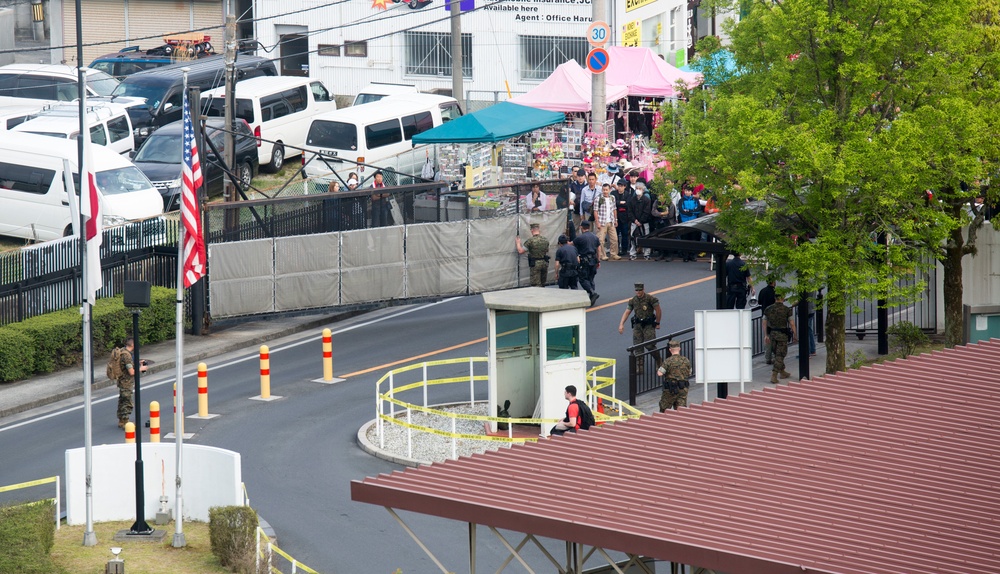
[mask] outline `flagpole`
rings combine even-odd
[[[86,523],[83,542],[83,546],[94,546],[98,543],[93,524],[93,496],[92,473],[93,460],[92,445],[92,395],[93,373],[91,306],[90,274],[94,272],[88,264],[87,251],[87,235],[83,212],[83,200],[89,165],[85,165],[85,147],[89,139],[85,109],[86,93],[85,70],[83,66],[82,27],[82,0],[75,0],[77,52],[80,136],[78,140],[78,170],[80,185],[81,214],[80,219],[80,249],[82,272],[82,287],[84,398],[85,486]]]
[[[172,542],[173,547],[177,548],[186,546],[185,536],[183,532],[182,462],[184,405],[183,398],[183,340],[184,332],[183,327],[184,311],[183,307],[184,297],[184,243],[185,227],[182,220],[178,226],[177,283],[175,333],[176,357],[176,393],[177,407],[175,412],[176,470],[175,519],[175,531]],[[183,79],[183,98],[185,105],[188,95],[188,76],[189,68],[185,67],[182,69]],[[183,206],[180,213],[183,219]]]

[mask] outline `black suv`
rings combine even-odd
[[[179,209],[182,166],[182,139],[183,121],[177,121],[160,128],[150,135],[135,154],[133,161],[159,191],[163,197],[164,211]],[[236,120],[233,125],[235,133],[236,149],[234,170],[243,188],[247,189],[258,170],[258,156],[255,138],[245,120]],[[209,196],[220,194],[223,190],[225,174],[221,163],[206,142],[199,150],[205,193]],[[206,121],[205,136],[210,139],[220,153],[224,154],[224,120],[212,118]]]

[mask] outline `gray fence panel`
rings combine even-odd
[[[518,255],[515,249],[514,241],[517,230],[517,217],[512,217],[478,220],[470,220],[469,249],[470,254],[469,273],[470,292],[475,293],[500,289],[512,288],[517,286]]]
[[[274,253],[275,259],[275,310],[282,311],[335,306],[340,304],[340,291],[341,273],[339,264],[340,258],[340,233],[335,233],[279,238],[275,239]]]
[[[216,317],[222,317],[274,312],[274,254],[273,239],[262,239],[239,242],[210,245],[208,249],[210,276],[210,303],[212,315]]]
[[[406,226],[406,297],[466,294],[468,289],[467,275],[468,267],[468,223],[463,221],[444,223],[431,223]]]
[[[352,304],[402,298],[404,294],[404,228],[399,226],[342,232],[341,257],[341,267],[349,272],[343,274],[341,282],[341,304]]]

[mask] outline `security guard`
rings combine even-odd
[[[664,360],[657,373],[664,377],[662,394],[659,404],[660,413],[672,408],[676,410],[681,407],[687,406],[687,399],[689,384],[689,379],[692,371],[689,359],[680,354],[680,342],[672,339],[669,344],[670,356]]]
[[[784,360],[788,350],[788,343],[795,340],[796,334],[792,309],[784,305],[785,295],[779,292],[776,296],[776,302],[765,309],[763,319],[763,327],[765,331],[765,345],[773,344],[773,361],[771,383],[775,384],[779,383],[779,376],[786,379],[792,375],[785,370]]]
[[[530,271],[530,286],[544,287],[547,279],[548,265],[550,258],[548,254],[549,248],[549,240],[540,234],[540,226],[537,222],[530,225],[531,237],[522,244],[520,237],[516,237],[516,248],[519,254],[527,253]]]
[[[655,350],[656,344],[649,342],[656,338],[655,330],[659,328],[662,314],[661,308],[657,298],[644,292],[644,283],[635,283],[634,287],[636,295],[628,301],[627,307],[621,319],[618,333],[623,334],[625,322],[631,312],[635,312],[632,319],[633,335],[633,347],[646,342],[645,349],[650,352]],[[638,360],[637,365],[637,374],[642,375],[644,371],[643,360]],[[638,357],[641,349],[636,347],[632,352]],[[657,366],[660,362],[658,356],[653,354]]]

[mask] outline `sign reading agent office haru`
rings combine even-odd
[[[497,3],[483,6],[482,10],[502,13],[510,16],[513,23],[535,22],[542,23],[561,23],[590,24],[592,20],[592,11],[589,0],[521,0],[515,3]]]

